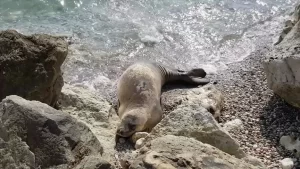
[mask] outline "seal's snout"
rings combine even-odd
[[[125,129],[127,128],[123,129],[125,128],[118,128],[116,134],[122,137],[129,137],[132,133],[133,132]]]

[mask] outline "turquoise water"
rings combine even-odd
[[[175,0],[46,0],[0,0],[0,29],[12,28],[26,34],[37,33],[46,33],[72,36],[75,43],[70,46],[70,54],[64,67],[66,82],[80,84],[101,90],[111,84],[127,65],[138,60],[150,60],[185,69],[192,67],[205,66],[212,72],[225,67],[225,63],[241,60],[256,48],[256,44],[263,42],[265,38],[274,36],[282,27],[283,15],[290,11],[292,6],[297,0]]]

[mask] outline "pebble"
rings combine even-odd
[[[145,138],[141,138],[137,140],[135,144],[135,149],[140,149],[143,145],[143,141],[144,143]]]
[[[298,153],[300,150],[300,140],[298,139],[296,140],[294,139],[290,136],[282,136],[280,139],[280,144],[285,147],[285,149],[289,150],[290,151],[297,150]]]
[[[131,139],[134,144],[135,142],[136,144],[137,140],[139,140],[141,138],[145,138],[150,134],[146,132],[137,132],[135,133],[131,136]]]
[[[292,169],[294,165],[294,164],[293,160],[290,158],[286,158],[280,161],[280,162],[282,169]]]
[[[240,119],[236,119],[225,123],[224,125],[224,129],[228,131],[229,132],[233,130],[239,130],[243,129],[243,123]]]

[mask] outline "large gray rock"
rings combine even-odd
[[[222,128],[215,119],[213,116],[220,113],[213,113],[215,112],[220,112],[221,108],[222,108],[223,98],[222,94],[212,85],[208,85],[203,87],[191,89],[185,95],[181,96],[181,105],[178,106],[172,111],[155,127],[153,129],[150,134],[146,139],[145,143],[154,138],[166,135],[184,136],[194,138],[204,143],[206,143],[218,148],[223,151],[238,158],[242,158],[246,156],[246,155],[241,149],[237,141],[232,138],[229,133]],[[208,112],[213,108],[213,112],[212,111]]]
[[[9,168],[8,166],[14,166],[19,165],[20,160],[24,166],[46,168],[60,166],[55,168],[77,167],[86,156],[91,155],[101,157],[103,150],[102,146],[94,135],[87,126],[73,118],[67,113],[58,111],[43,103],[36,101],[29,101],[15,95],[13,95],[5,98],[0,104],[0,156],[4,156],[7,159],[5,163],[1,162],[3,168]],[[0,161],[4,159],[0,157]]]
[[[42,34],[35,34],[31,36],[25,36],[13,30],[7,30],[5,31],[0,31],[0,100],[10,95],[17,95],[29,100],[36,100],[47,104],[51,106],[55,106],[63,84],[63,80],[61,70],[60,68],[66,57],[68,52],[68,43],[63,38]]]
[[[193,168],[210,169],[262,169],[267,167],[256,165],[256,166],[248,163],[243,160],[234,157],[228,154],[223,152],[216,148],[207,144],[204,144],[194,139],[181,136],[165,135],[167,136],[160,137],[153,140],[148,144],[142,148],[133,161],[129,161],[130,165],[130,169],[142,169],[146,168],[159,169]]]
[[[69,113],[72,116],[88,126],[95,135],[100,142],[103,147],[104,154],[103,154],[102,158],[110,162],[113,162],[115,153],[114,147],[115,145],[115,135],[118,122],[120,121],[118,116],[114,113],[109,119],[108,114],[111,105],[107,101],[107,100],[102,97],[98,95],[93,91],[81,87],[65,84],[62,90],[62,93],[59,99],[61,106],[62,111]]]
[[[292,20],[288,21],[290,30],[287,30],[285,35],[280,37],[282,38],[277,44],[269,55],[267,55],[265,60],[263,64],[265,72],[267,77],[268,87],[290,104],[297,107],[300,107],[300,46],[300,33],[299,10],[299,6],[297,6],[293,16]]]

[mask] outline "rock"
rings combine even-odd
[[[166,135],[166,136],[156,138],[150,142],[148,146],[149,150],[146,152],[139,153],[135,159],[129,162],[131,169],[142,169],[146,168],[161,169],[190,168],[213,169],[225,168],[228,169],[235,169],[239,168],[248,169],[263,169],[262,167],[254,166],[240,159],[234,157],[228,154],[223,152],[216,148],[207,144],[202,143],[194,139],[181,136]]]
[[[68,43],[61,38],[43,34],[36,34],[29,36],[23,35],[13,30],[0,31],[0,100],[10,95],[17,95],[29,100],[36,100],[47,104],[51,106],[55,106],[63,84],[63,80],[61,70],[60,68],[66,57],[68,52]]]
[[[188,103],[198,104],[207,109],[207,111],[211,113],[212,114],[214,118],[218,119],[221,113],[222,107],[224,103],[224,98],[221,92],[213,85],[205,85],[205,86],[197,88],[192,89],[187,91],[187,95]]]
[[[9,136],[4,136],[4,131],[3,129],[0,133],[0,168],[5,169],[10,169],[18,168],[29,169],[34,168],[35,164],[35,157],[33,153],[29,150],[29,146],[24,142],[17,136],[12,134]],[[3,128],[3,124],[0,124],[0,128]]]
[[[108,112],[111,106],[102,96],[97,95],[91,90],[80,87],[65,84],[62,90],[62,93],[59,99],[59,101],[62,111],[69,113],[72,116],[87,125],[95,135],[100,142],[103,147],[104,151],[102,158],[110,162],[114,158],[115,150],[114,152],[115,140],[115,135],[119,118],[116,114],[113,114],[112,117],[108,118]]]
[[[297,4],[295,8],[293,13],[292,14],[291,19],[286,21],[283,30],[280,35],[278,40],[277,41],[274,45],[275,45],[279,44],[292,29],[299,20],[300,18],[299,19],[300,13],[300,4]]]
[[[289,150],[290,151],[295,151],[296,149],[297,154],[300,154],[300,141],[299,139],[295,139],[290,136],[282,136],[280,139],[280,144],[285,147],[285,149]]]
[[[190,89],[180,85],[176,88],[169,86],[164,87],[163,90],[167,90],[162,93],[162,102],[164,110],[168,113],[173,110],[179,105],[184,104],[183,102],[189,102],[191,103],[198,104],[205,108],[217,119],[219,118],[224,103],[224,99],[223,94],[213,85],[209,84],[202,87],[194,88]]]
[[[299,5],[295,10],[293,23],[291,27],[290,31],[286,31],[286,35],[284,37],[274,48],[266,57],[263,63],[264,69],[267,77],[268,87],[288,103],[296,107],[300,107],[300,54],[299,56],[300,50],[300,34],[299,9]]]
[[[266,168],[266,167],[262,161],[257,158],[253,156],[249,155],[247,155],[247,156],[242,158],[242,160],[243,160],[248,163],[254,166],[256,166],[260,168]]]
[[[243,123],[240,119],[236,119],[225,123],[223,128],[229,132],[236,130],[240,130],[243,129]]]
[[[223,151],[238,158],[245,157],[245,153],[240,149],[238,142],[231,137],[229,133],[220,126],[210,112],[206,111],[208,110],[201,105],[205,99],[201,94],[203,90],[207,89],[207,87],[203,89],[201,88],[190,89],[187,95],[182,97],[186,97],[186,99],[182,99],[182,103],[178,106],[172,111],[158,124],[152,130],[148,138],[147,136],[145,142],[149,142],[151,139],[165,135],[169,135],[184,136],[194,138],[204,143],[206,143],[218,148]],[[216,107],[215,112],[220,111],[220,105],[221,95],[219,94],[212,97],[208,97],[206,100],[211,100],[207,102],[209,107]],[[212,86],[210,86],[210,91],[217,90]]]
[[[72,168],[79,164],[84,157],[89,155],[93,155],[101,157],[103,149],[100,143],[87,126],[73,118],[69,114],[56,110],[49,106],[38,101],[29,101],[15,95],[12,95],[4,98],[0,105],[0,118],[1,132],[0,134],[6,144],[5,149],[8,149],[8,156],[11,156],[9,163],[13,164],[21,161],[28,166],[32,166],[34,162],[36,167],[46,168],[56,166],[67,166]],[[13,155],[17,153],[19,155]]]
[[[135,149],[140,149],[142,146],[145,139],[146,138],[141,138],[137,140],[135,144]]]
[[[87,156],[81,161],[82,162],[73,169],[113,169],[113,166],[109,163],[101,158],[93,156]]]
[[[134,143],[138,142],[136,141],[142,138],[145,138],[150,134],[146,132],[137,132],[135,133],[131,136],[131,141]]]
[[[290,158],[286,158],[280,161],[280,162],[282,169],[292,169],[294,165],[294,164],[293,160]]]

